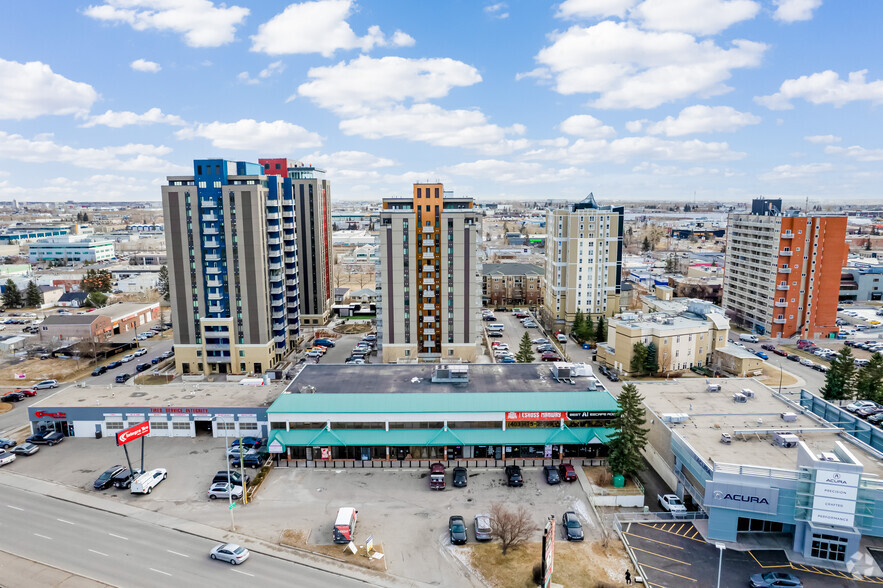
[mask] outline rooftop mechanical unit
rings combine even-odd
[[[773,439],[772,443],[777,446],[785,448],[792,448],[797,446],[799,440],[797,436],[793,434],[784,432],[775,432],[773,435]]]
[[[834,453],[828,452],[823,452],[818,455],[818,459],[821,461],[840,462],[840,460]]]
[[[733,394],[733,401],[736,403],[746,403],[747,401],[747,397],[743,394],[740,392]]]
[[[792,412],[784,412],[786,413],[781,413],[781,419],[786,422],[795,422],[797,418],[797,414]]]
[[[744,388],[739,392],[743,395],[748,398],[755,398],[755,394],[753,390],[746,388]]]
[[[724,444],[731,444],[732,440],[732,438],[730,434],[726,433],[722,433],[721,436],[720,442]]]
[[[432,383],[466,383],[469,381],[468,374],[468,366],[464,365],[439,365],[434,368],[432,374]]]
[[[664,413],[661,415],[661,419],[663,422],[674,423],[683,423],[689,419],[689,414],[685,413]]]

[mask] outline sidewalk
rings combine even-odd
[[[181,519],[153,511],[145,510],[114,502],[86,493],[81,493],[59,485],[9,472],[4,472],[4,476],[0,480],[0,484],[26,491],[78,504],[87,507],[124,516],[196,536],[220,542],[233,542],[248,546],[249,550],[285,560],[290,562],[379,586],[388,586],[392,588],[406,587],[421,587],[426,585],[411,580],[407,580],[388,574],[377,573],[300,549],[278,545],[253,537]]]
[[[110,585],[52,567],[48,565],[0,551],[0,568],[3,572],[3,587],[8,588],[31,588],[35,586],[49,586],[63,588],[110,588]]]

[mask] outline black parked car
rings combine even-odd
[[[127,373],[123,373],[116,376],[115,381],[117,383],[124,383],[130,379],[131,375]]]
[[[562,520],[562,526],[568,541],[582,541],[584,538],[582,527],[575,512],[569,511],[564,513]]]
[[[117,360],[117,361],[112,362],[105,367],[109,370],[114,369],[121,366],[122,362]]]
[[[3,402],[18,402],[25,399],[25,395],[20,392],[12,392],[5,395],[0,398]]]
[[[240,486],[242,485],[242,477],[239,472],[231,471],[228,478],[228,473],[225,469],[217,472],[212,481],[212,484],[219,483],[231,483]],[[250,476],[246,474],[245,479],[246,484],[250,483],[251,479]]]
[[[503,337],[503,333],[498,331],[491,331],[493,332],[489,332],[487,336],[490,338],[501,338]]]
[[[105,471],[97,478],[93,484],[93,488],[97,490],[103,490],[109,488],[113,483],[113,478],[118,474],[124,470],[126,470],[126,467],[121,465],[115,465]]]
[[[52,446],[63,441],[64,437],[63,433],[46,431],[32,435],[25,440],[29,443],[38,444],[44,444]]]
[[[142,372],[150,368],[150,364],[148,363],[141,363],[136,366],[136,372]]]
[[[267,461],[269,457],[268,453],[250,451],[244,456],[243,460],[246,467],[254,468],[256,469],[262,467]],[[236,468],[240,467],[240,458],[235,455],[230,464],[231,468]]]
[[[508,486],[523,486],[523,480],[520,468],[521,467],[512,465],[505,467],[505,473]]]
[[[115,488],[126,489],[130,487],[134,478],[143,473],[142,469],[135,468],[133,471],[126,468],[112,477],[112,483]]]
[[[545,465],[544,468],[544,475],[546,480],[548,484],[552,485],[560,483],[560,476],[558,471],[556,467],[552,465]]]
[[[449,534],[451,543],[455,545],[462,545],[467,543],[467,532],[465,523],[463,517],[455,515],[449,518]]]
[[[799,356],[795,354],[792,354],[787,356],[787,359],[792,361],[799,362],[801,358]]]
[[[452,484],[456,487],[467,487],[467,471],[465,467],[455,467],[453,470],[453,479]]]
[[[91,374],[93,376],[99,376],[105,373],[106,373],[108,368],[105,366],[99,366],[94,369]]]

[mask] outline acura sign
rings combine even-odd
[[[706,485],[706,489],[704,501],[706,506],[718,507],[769,514],[777,513],[778,488],[759,487],[728,483],[709,481]]]
[[[124,445],[129,442],[149,434],[150,430],[149,420],[124,430],[117,433],[116,440],[118,446]]]

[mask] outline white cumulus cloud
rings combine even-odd
[[[395,160],[377,156],[366,152],[358,151],[339,151],[334,153],[324,154],[316,152],[300,158],[304,161],[315,164],[330,170],[375,169],[394,166],[399,164]]]
[[[728,28],[736,23],[754,18],[760,9],[760,5],[752,0],[646,0],[629,13],[631,19],[640,21],[645,29],[660,31],[677,31],[701,35],[712,35]]]
[[[156,73],[160,71],[161,67],[159,63],[139,58],[139,59],[133,61],[129,64],[132,70],[150,73]]]
[[[309,98],[321,107],[340,113],[359,113],[370,107],[384,107],[410,99],[419,102],[446,96],[452,88],[470,86],[482,81],[481,77],[475,68],[462,62],[448,58],[434,58],[412,59],[390,56],[377,59],[364,55],[347,62],[341,62],[332,66],[311,68],[307,75],[312,80],[298,86],[298,95]]]
[[[246,8],[221,4],[217,6],[209,0],[104,0],[103,4],[91,5],[84,10],[85,15],[101,21],[117,24],[127,24],[137,31],[153,30],[168,31],[183,35],[186,45],[193,47],[217,47],[234,41],[236,27],[243,23],[250,11]]]
[[[256,35],[252,36],[252,51],[261,52],[273,55],[319,53],[326,57],[330,57],[338,50],[348,50],[357,49],[366,52],[377,46],[410,46],[414,44],[414,39],[405,33],[398,31],[388,40],[378,25],[370,26],[365,36],[357,36],[346,20],[352,14],[353,0],[319,0],[317,1],[291,4],[278,14],[265,23],[261,24]]]
[[[831,154],[842,155],[856,160],[860,162],[874,162],[883,161],[883,149],[869,149],[859,146],[842,147],[830,145],[825,148],[825,154]]]
[[[260,71],[256,77],[252,78],[246,70],[237,75],[238,80],[244,83],[252,85],[259,84],[261,80],[266,79],[281,73],[285,70],[285,66],[281,60],[272,63]]]
[[[156,124],[166,124],[174,126],[183,126],[187,123],[178,115],[164,114],[161,109],[154,107],[142,114],[138,114],[130,111],[116,111],[108,110],[102,114],[89,116],[84,124],[79,126],[86,128],[93,127],[100,125],[115,128],[120,128],[126,126],[135,125],[142,126]]]
[[[590,115],[574,115],[564,120],[560,126],[561,131],[567,134],[589,139],[614,137],[616,133],[613,127],[605,125],[598,119]]]
[[[573,26],[566,31],[552,35],[552,44],[542,49],[535,58],[541,67],[530,74],[535,77],[554,76],[556,92],[566,95],[583,93],[600,95],[590,105],[607,109],[654,108],[664,103],[696,95],[704,97],[722,94],[732,89],[724,84],[734,69],[758,66],[767,46],[761,43],[738,39],[731,42],[729,49],[720,47],[710,40],[698,41],[687,33],[645,31],[625,23],[605,21],[591,27]]]
[[[609,141],[602,139],[587,140],[579,139],[564,147],[543,147],[524,153],[520,158],[527,160],[542,160],[563,162],[570,165],[581,165],[606,162],[625,163],[635,160],[690,161],[728,161],[742,159],[747,155],[741,152],[734,152],[726,142],[706,142],[695,140],[678,141],[661,139],[657,137],[645,136],[641,137],[626,137]]]
[[[778,92],[772,95],[755,97],[756,102],[772,110],[784,110],[793,109],[792,100],[801,99],[816,105],[829,104],[839,107],[851,102],[864,100],[876,103],[883,102],[883,81],[877,80],[870,82],[866,80],[867,69],[849,73],[847,80],[842,80],[837,72],[827,70],[822,72],[787,80],[782,83]]]
[[[44,115],[82,115],[88,112],[100,95],[88,84],[70,80],[52,71],[50,66],[38,61],[22,63],[0,59],[0,119],[11,119],[18,120],[35,118]]]
[[[833,170],[833,165],[829,163],[811,163],[799,165],[786,164],[777,166],[770,171],[759,175],[759,179],[766,181],[798,180],[813,177],[819,174]]]
[[[559,170],[536,163],[517,162],[493,159],[471,161],[441,168],[441,171],[448,174],[483,179],[490,179],[495,183],[519,185],[528,184],[539,184],[568,181],[580,177],[585,177],[589,175],[585,170],[574,167],[565,168]]]
[[[805,136],[804,140],[810,143],[817,144],[824,144],[837,143],[841,141],[841,137],[829,134],[827,135],[823,135]]]
[[[757,124],[761,122],[761,118],[753,114],[740,112],[729,106],[710,107],[705,105],[695,105],[683,109],[677,117],[670,116],[661,121],[646,125],[646,133],[653,135],[665,135],[669,137],[675,137],[700,133],[723,132],[733,132],[744,126]]]
[[[822,0],[775,0],[776,9],[773,16],[777,20],[788,23],[799,21],[811,20],[813,15],[813,11],[822,4]]]
[[[501,19],[505,19],[509,17],[508,6],[504,1],[499,3],[492,4],[484,7],[484,12],[494,18]]]
[[[216,122],[196,124],[192,127],[179,130],[175,135],[180,139],[204,138],[209,140],[214,147],[221,149],[260,151],[273,153],[297,151],[301,149],[314,148],[322,145],[322,139],[319,135],[300,126],[280,120],[269,122],[244,119],[231,123]]]
[[[559,5],[556,17],[563,19],[586,19],[590,18],[615,16],[620,18],[624,18],[629,10],[637,3],[637,0],[566,0]]]

